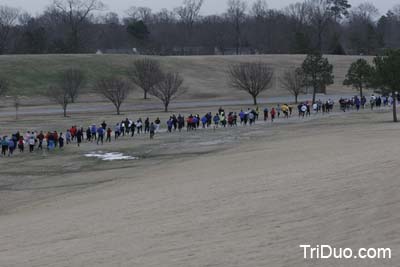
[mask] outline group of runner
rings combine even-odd
[[[368,104],[367,98],[365,96],[361,97],[355,96],[356,97],[348,98],[341,98],[339,101],[340,107],[343,112],[345,112],[351,109],[356,109],[357,111],[361,109],[365,109],[367,104]],[[393,97],[389,96],[375,96],[374,94],[370,96],[369,102],[369,106],[372,111],[375,108],[381,108],[382,106],[386,107],[387,106],[392,106],[394,101]]]
[[[49,132],[39,131],[29,131],[24,134],[17,132],[10,135],[0,138],[1,152],[2,156],[12,156],[16,150],[22,153],[28,149],[31,153],[37,150],[41,151],[45,149],[50,151],[56,149],[63,149],[65,145],[68,145],[73,143],[79,146],[84,142],[102,145],[106,142],[110,142],[124,136],[129,136],[134,137],[135,135],[148,134],[152,140],[156,133],[160,131],[162,121],[158,118],[151,122],[149,118],[134,120],[127,118],[111,126],[104,121],[99,124],[92,124],[87,127],[79,127],[75,125],[66,130],[65,133],[56,131]],[[181,131],[186,127],[186,131],[192,131],[201,127],[206,128],[231,127],[239,125],[253,125],[259,117],[260,111],[259,106],[255,109],[248,109],[245,111],[225,113],[222,106],[214,116],[210,111],[201,117],[199,114],[194,115],[192,114],[186,118],[180,114],[171,116],[166,122],[167,132]],[[272,122],[281,110],[285,113],[285,104],[281,107],[278,105],[276,109],[272,108],[270,112],[265,107],[264,114],[264,120],[266,121],[270,114]]]
[[[58,134],[56,131],[52,132],[47,132],[45,135],[42,130],[39,133],[35,131],[28,131],[25,135],[17,132],[10,136],[12,137],[4,136],[0,139],[1,151],[1,155],[4,156],[8,155],[9,157],[13,155],[14,151],[17,150],[22,153],[28,148],[31,153],[36,149],[43,150],[44,141],[46,144],[46,148],[50,150],[58,146],[58,147],[63,148],[64,146],[64,137],[62,133]]]
[[[152,140],[156,133],[160,131],[162,121],[158,118],[151,122],[149,118],[134,120],[127,118],[110,127],[105,121],[97,125],[93,124],[85,128],[81,127],[73,126],[66,130],[65,134],[57,132],[29,131],[24,134],[17,132],[9,136],[0,137],[1,152],[3,156],[13,156],[15,149],[22,153],[28,149],[31,153],[37,150],[48,149],[46,150],[63,149],[66,143],[68,145],[73,143],[79,146],[84,142],[102,145],[106,142],[112,142],[112,139],[116,140],[123,136],[129,136],[134,137],[135,135],[148,134]],[[295,108],[289,104],[282,104],[270,109],[266,107],[261,111],[258,105],[255,109],[240,110],[240,112],[226,112],[221,106],[216,113],[209,112],[201,116],[198,114],[191,114],[186,118],[180,114],[171,116],[166,122],[166,126],[167,132],[181,131],[186,127],[186,131],[193,131],[199,128],[217,128],[234,127],[240,125],[254,125],[262,113],[264,122],[270,121],[273,122],[278,118],[288,118],[292,116]],[[331,99],[324,102],[318,100],[313,104],[309,101],[298,104],[297,109],[299,118],[309,117],[313,113],[330,113],[333,109],[334,103]],[[345,111],[351,109],[356,109],[365,108],[367,101],[366,97],[360,98],[356,96],[350,99],[342,98],[339,101],[341,110]],[[392,105],[394,100],[390,97],[377,97],[372,95],[369,102],[370,108]]]

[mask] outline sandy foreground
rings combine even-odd
[[[390,123],[390,113],[341,114],[305,122],[293,121],[273,125],[261,123],[252,128],[243,128],[157,136],[153,143],[144,138],[134,142],[127,139],[104,147],[103,151],[120,151],[141,157],[136,161],[106,162],[85,158],[83,153],[98,150],[94,144],[78,149],[70,146],[65,152],[43,157],[24,156],[19,160],[1,159],[0,224],[0,266],[247,266],[364,266],[398,266],[400,243],[400,152],[399,143],[400,125]],[[334,247],[362,248],[392,248],[392,260],[303,260],[302,244],[328,244]]]

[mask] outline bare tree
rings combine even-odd
[[[305,2],[299,2],[291,4],[284,9],[284,13],[290,18],[294,19],[296,23],[296,28],[299,28],[299,26],[303,26],[304,24],[308,23],[309,18],[308,14],[309,8],[307,3]]]
[[[268,5],[266,1],[267,0],[258,0],[254,2],[251,9],[251,15],[257,19],[259,20],[262,19],[266,18],[268,14]]]
[[[46,93],[47,97],[63,107],[64,115],[65,118],[67,115],[67,108],[69,104],[74,103],[78,96],[84,84],[85,80],[84,75],[82,71],[78,69],[71,68],[61,73],[60,78],[56,85],[50,86]]]
[[[2,54],[5,52],[6,46],[10,32],[12,28],[15,24],[17,20],[20,13],[19,9],[11,7],[5,6],[0,6],[0,54]]]
[[[239,0],[228,0],[228,5],[227,16],[229,20],[233,25],[234,26],[235,38],[236,54],[240,54],[241,52],[242,40],[242,24],[244,23],[246,16],[245,12],[246,12],[247,7],[246,2]]]
[[[51,100],[60,105],[62,106],[63,112],[64,117],[67,117],[67,108],[68,106],[71,102],[69,92],[62,87],[63,86],[56,85],[58,86],[50,86],[47,91],[46,94],[47,97]]]
[[[379,11],[373,4],[369,3],[363,3],[356,7],[351,10],[349,18],[347,22],[348,40],[355,53],[362,54],[370,54],[377,53],[379,48],[382,44],[382,35],[378,33],[376,27],[375,18],[379,15]]]
[[[260,93],[268,89],[272,86],[273,70],[267,64],[260,62],[256,63],[241,63],[233,65],[230,67],[228,72],[230,80],[231,85],[235,88],[249,93],[252,97],[255,105],[257,105],[257,98]]]
[[[308,6],[307,13],[309,16],[309,20],[314,28],[317,36],[317,43],[316,47],[317,51],[321,52],[323,48],[323,34],[333,16],[331,11],[327,0],[310,0],[307,2]]]
[[[120,24],[121,21],[118,14],[114,12],[109,12],[103,16],[99,16],[97,19],[96,23],[101,24],[111,25],[115,26]]]
[[[365,21],[369,21],[373,22],[379,15],[379,11],[373,4],[369,2],[364,2],[366,3],[362,3],[354,8],[350,11],[350,16],[353,17],[355,16],[364,19]]]
[[[400,4],[396,4],[391,10],[390,12],[391,12],[396,16],[400,17]]]
[[[176,13],[165,8],[164,8],[154,15],[154,21],[160,24],[171,24],[175,22],[176,22]]]
[[[205,38],[209,40],[218,51],[220,53],[224,55],[230,39],[231,34],[228,30],[227,32],[227,27],[229,27],[229,23],[226,18],[227,17],[216,16],[218,15],[211,15],[213,16],[208,16],[203,19],[202,21],[203,25],[207,28],[206,34],[207,34]]]
[[[184,0],[182,6],[175,9],[175,11],[179,17],[181,21],[186,27],[188,36],[186,36],[190,39],[192,35],[193,26],[195,22],[199,19],[199,14],[204,1],[205,0]]]
[[[95,88],[97,93],[98,93],[113,103],[116,109],[118,115],[120,115],[120,109],[122,104],[126,99],[128,95],[132,89],[132,87],[129,82],[123,79],[116,77],[112,77],[110,78],[103,78],[97,81]]]
[[[307,0],[306,2],[308,9],[309,20],[311,24],[316,32],[317,36],[317,50],[322,54],[323,44],[323,35],[329,25],[330,21],[337,21],[343,17],[348,15],[348,9],[352,6],[349,5],[347,0]]]
[[[20,13],[18,17],[18,24],[22,26],[27,26],[32,19],[34,19],[31,14],[27,13],[29,12],[24,12],[20,11]]]
[[[152,89],[160,80],[162,77],[162,72],[160,64],[158,61],[148,58],[144,58],[135,61],[129,71],[130,77],[134,84],[141,88],[144,92],[144,99],[147,99],[147,95]]]
[[[62,14],[65,21],[69,28],[71,36],[71,46],[70,48],[71,52],[76,53],[80,51],[81,47],[81,31],[83,26],[93,11],[103,10],[104,5],[101,1],[97,0],[53,0],[53,5],[56,10]]]
[[[161,81],[154,86],[150,93],[157,98],[164,104],[165,112],[168,112],[168,107],[171,101],[175,99],[186,92],[186,88],[183,85],[184,80],[179,73],[175,72],[169,72],[162,75]]]
[[[65,71],[62,75],[62,79],[61,83],[64,88],[65,91],[67,91],[70,97],[71,103],[75,103],[76,100],[81,91],[85,84],[86,80],[84,73],[82,70],[75,68],[70,68]]]
[[[301,68],[295,68],[297,69],[292,69],[286,70],[280,78],[280,82],[283,88],[285,89],[292,94],[295,98],[295,102],[297,105],[298,101],[298,96],[302,93],[304,93],[305,77]]]
[[[128,16],[128,19],[131,20],[136,21],[140,21],[140,20],[147,24],[148,23],[151,21],[152,17],[152,11],[150,8],[146,7],[140,7],[132,6],[125,12]]]

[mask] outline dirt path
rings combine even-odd
[[[252,100],[207,100],[202,101],[200,100],[195,101],[173,102],[170,106],[171,110],[175,109],[208,107],[221,106],[250,105],[249,106],[253,105]],[[111,103],[79,103],[75,104],[71,104],[68,109],[68,114],[81,113],[94,113],[98,112],[102,113],[107,112],[113,113],[115,110]],[[30,115],[28,116],[37,115],[59,115],[63,113],[62,109],[58,106],[47,106],[39,105],[41,106],[32,105],[30,106],[21,106],[18,112],[19,116]],[[134,111],[159,110],[163,110],[163,105],[155,101],[144,104],[137,104],[125,103],[122,108],[123,112]],[[271,97],[267,99],[259,99],[259,104],[283,103],[287,102],[288,103],[293,102],[293,97],[289,96],[284,97]],[[0,109],[0,117],[15,117],[15,109],[11,107]],[[351,97],[351,95],[319,95],[319,99],[323,100],[332,99],[336,101],[342,97]],[[313,97],[310,95],[303,95],[299,97],[299,101],[309,101]]]

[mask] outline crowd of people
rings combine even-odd
[[[132,136],[145,134],[149,136],[152,140],[156,133],[160,132],[162,122],[159,117],[152,121],[148,118],[143,121],[140,117],[137,121],[127,118],[111,126],[104,121],[98,125],[94,124],[84,127],[73,126],[66,130],[65,133],[55,131],[49,132],[39,131],[28,131],[24,134],[17,132],[8,136],[3,136],[0,140],[2,156],[12,156],[17,149],[21,154],[27,150],[31,153],[36,150],[40,151],[44,149],[51,151],[55,149],[63,149],[65,145],[75,144],[80,147],[83,142],[102,145],[106,142],[111,142],[125,136]],[[253,125],[259,120],[274,122],[275,120],[280,118],[287,119],[293,116],[295,107],[289,104],[276,105],[270,109],[266,107],[261,111],[259,106],[253,109],[241,110],[238,112],[226,112],[221,106],[215,114],[209,112],[201,116],[198,114],[191,114],[186,118],[180,114],[170,116],[166,123],[166,128],[167,132],[181,131],[186,128],[186,131],[194,131],[200,128],[210,128],[214,129],[219,128]],[[309,101],[303,102],[297,105],[298,118],[310,117],[312,113],[330,113],[334,107],[334,101],[330,100],[324,101],[318,100],[313,104]],[[340,98],[339,104],[342,111],[353,109],[359,110],[365,108],[367,104],[367,99],[356,97],[350,98]],[[394,100],[390,97],[384,97],[372,95],[369,102],[371,109],[378,107],[392,105]]]
[[[339,101],[340,107],[343,112],[345,112],[351,109],[356,109],[357,111],[361,109],[365,109],[365,108],[367,104],[367,99],[365,96],[361,97],[355,96],[351,98],[341,98]],[[375,108],[381,108],[382,106],[387,107],[387,106],[391,107],[393,105],[394,101],[393,97],[391,96],[376,96],[372,94],[369,100],[369,106],[372,111]]]

